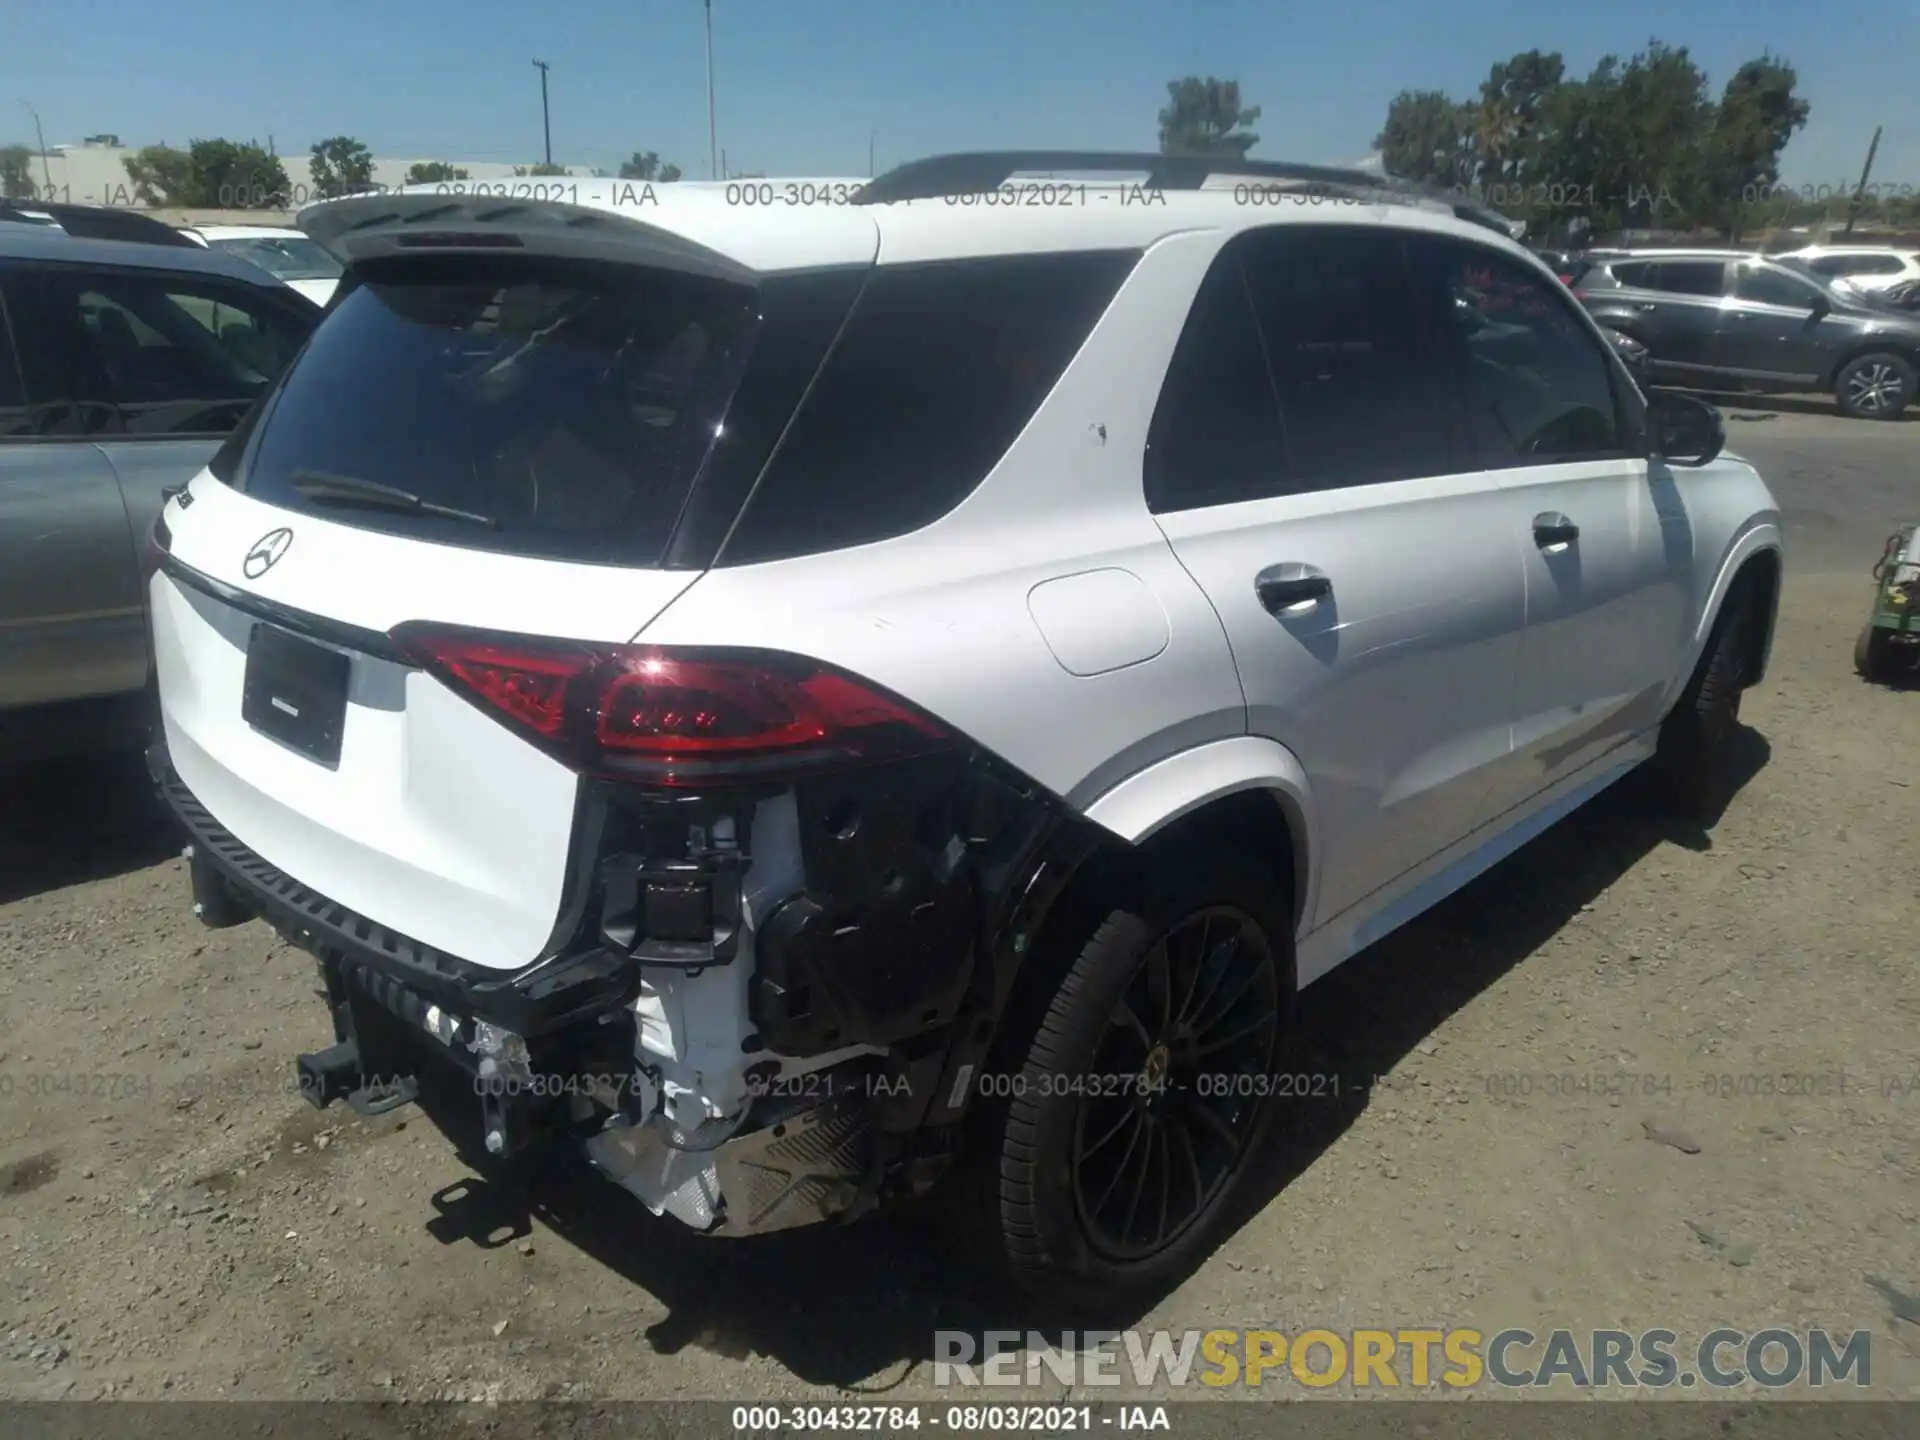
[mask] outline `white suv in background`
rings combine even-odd
[[[319,958],[335,1043],[298,1058],[308,1098],[379,1110],[451,1083],[480,1164],[564,1138],[654,1211],[725,1236],[854,1217],[956,1169],[1001,1262],[1047,1295],[1090,1301],[1158,1292],[1214,1244],[1268,1123],[1294,995],[1649,759],[1668,765],[1678,795],[1711,805],[1742,694],[1766,669],[1781,571],[1780,514],[1704,404],[1643,393],[1555,275],[1507,237],[1380,177],[1313,170],[1204,160],[1052,154],[945,157],[902,167],[839,204],[733,206],[719,189],[582,181],[577,204],[407,192],[324,203],[301,224],[348,263],[341,296],[289,373],[156,528],[151,601],[165,734],[151,765],[189,831],[195,904],[210,925],[260,916]]]
[[[1920,280],[1920,250],[1880,246],[1852,246],[1814,245],[1787,253],[1790,257],[1800,260],[1817,273],[1843,281],[1852,288],[1864,293],[1883,294],[1905,284]]]
[[[339,262],[320,245],[297,230],[286,227],[208,225],[183,229],[183,233],[198,243],[234,255],[268,271],[313,302],[324,307],[331,298],[343,269]]]

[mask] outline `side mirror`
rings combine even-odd
[[[1831,301],[1825,295],[1816,295],[1812,300],[1809,307],[1811,316],[1815,318],[1823,317],[1830,313],[1832,309]]]
[[[1648,422],[1653,454],[1671,464],[1688,467],[1705,466],[1724,449],[1725,433],[1721,412],[1715,407],[1690,396],[1666,391],[1657,391],[1648,398]]]

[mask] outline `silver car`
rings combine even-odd
[[[121,214],[111,233],[149,238],[96,239],[49,222],[0,216],[0,766],[110,743],[143,723],[151,677],[139,555],[164,498],[202,469],[311,332],[320,309],[254,265],[187,243],[167,243],[159,222]]]

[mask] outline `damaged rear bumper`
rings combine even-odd
[[[598,945],[506,972],[479,967],[395,934],[283,874],[218,824],[175,774],[162,745],[147,752],[154,782],[191,837],[187,851],[197,914],[215,927],[259,917],[317,960],[337,1039],[329,1048],[296,1057],[296,1079],[303,1097],[319,1108],[340,1101],[373,1115],[421,1098],[423,1083],[442,1096],[472,1097],[485,1163],[522,1158],[561,1141],[578,1142],[596,1167],[660,1212],[702,1231],[744,1235],[849,1217],[873,1185],[876,1151],[865,1066],[842,1066],[765,1087],[731,1123],[684,1132],[660,1115],[660,1086],[636,1060],[636,1008],[644,989],[644,967]]]
[[[158,790],[186,828],[196,912],[215,927],[259,917],[318,960],[336,1043],[297,1059],[298,1084],[308,1102],[376,1113],[433,1094],[453,1097],[477,1125],[475,1163],[514,1161],[564,1141],[655,1211],[712,1234],[745,1235],[858,1216],[899,1190],[924,1190],[945,1167],[1019,959],[1046,906],[1086,849],[1084,835],[1059,845],[1052,809],[973,777],[876,775],[729,806],[725,829],[742,824],[739,856],[712,860],[712,816],[696,821],[697,845],[663,846],[645,798],[583,795],[569,903],[545,956],[514,972],[481,967],[397,934],[289,877],[224,829],[186,788],[159,743],[147,755]],[[890,847],[880,854],[833,842],[821,814],[866,805],[862,837]],[[972,814],[949,817],[931,807],[958,794]],[[914,803],[896,820],[890,802],[904,793]],[[767,862],[747,876],[750,854]],[[789,877],[770,891],[766,874]]]

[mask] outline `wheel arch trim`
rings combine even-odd
[[[1685,660],[1674,681],[1675,695],[1684,688],[1700,661],[1728,594],[1739,575],[1759,556],[1769,553],[1784,577],[1784,547],[1777,517],[1770,517],[1752,525],[1740,534],[1729,548],[1717,571],[1712,588],[1698,617]],[[1760,651],[1760,660],[1750,680],[1756,682],[1764,676],[1771,653],[1777,616],[1779,596],[1777,588],[1772,609],[1766,618]]]
[[[1824,391],[1836,390],[1842,372],[1855,361],[1874,354],[1885,353],[1900,359],[1910,366],[1920,369],[1920,341],[1880,334],[1875,334],[1858,340],[1845,349],[1824,372],[1820,389]]]
[[[1297,930],[1314,911],[1317,870],[1309,861],[1318,853],[1315,814],[1308,777],[1298,758],[1280,742],[1259,735],[1241,735],[1205,743],[1162,759],[1110,787],[1085,807],[1084,817],[1127,844],[1136,848],[1211,803],[1238,794],[1264,791],[1273,797],[1285,818],[1292,842],[1294,877],[1293,903]]]

